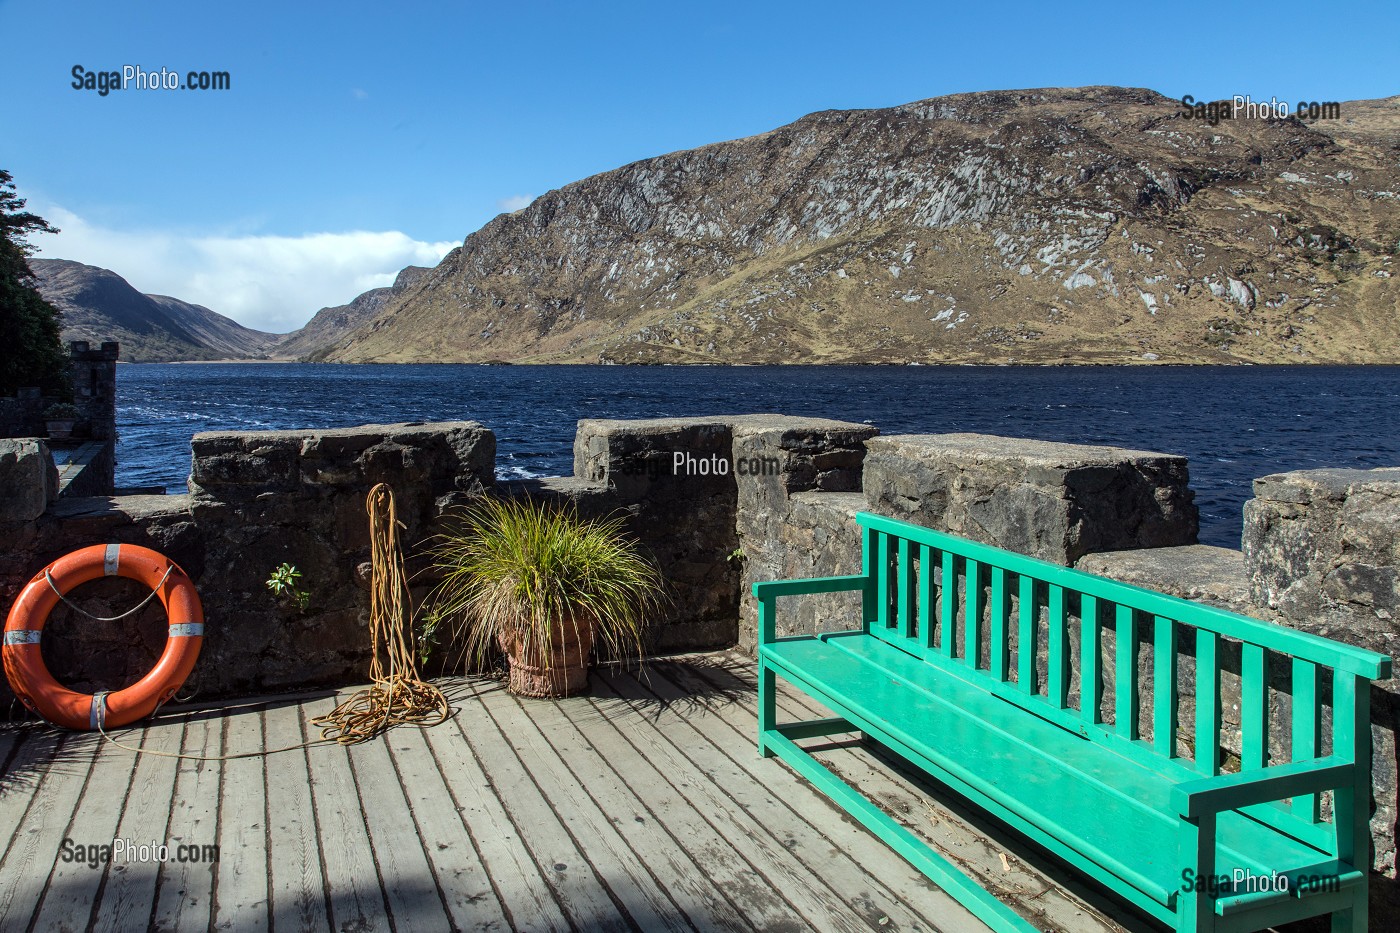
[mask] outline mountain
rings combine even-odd
[[[761,135],[647,159],[551,191],[520,211],[492,219],[438,264],[383,301],[377,315],[323,354],[341,361],[739,362],[1400,362],[1396,253],[1400,246],[1400,98],[1342,103],[1340,119],[1203,119],[1150,89],[1092,87],[958,94],[883,109],[821,112]]]
[[[317,360],[328,356],[345,336],[377,317],[391,301],[416,282],[429,270],[423,267],[410,266],[400,271],[392,286],[373,289],[362,294],[346,305],[324,308],[319,311],[300,329],[289,334],[268,350],[269,355],[279,358]]]
[[[41,295],[62,312],[63,340],[87,340],[95,345],[107,339],[121,342],[121,359],[133,362],[155,362],[249,358],[262,355],[278,336],[250,329],[204,307],[166,296],[142,294],[115,272],[69,260],[29,259]]]

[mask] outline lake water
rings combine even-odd
[[[183,487],[190,468],[190,437],[198,431],[323,428],[409,421],[476,420],[496,431],[499,475],[503,478],[571,474],[574,427],[579,418],[629,418],[771,412],[873,423],[885,434],[971,432],[1128,447],[1187,455],[1201,513],[1201,542],[1238,548],[1242,507],[1254,477],[1304,468],[1400,466],[1400,367],[679,367],[241,364],[121,365],[118,374],[118,485]]]

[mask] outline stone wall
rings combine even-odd
[[[1282,624],[1394,656],[1400,636],[1400,484],[1400,468],[1364,470],[1323,469],[1272,475],[1254,480],[1254,498],[1246,503],[1244,513],[1243,556],[1251,600],[1256,607],[1275,616]],[[1372,822],[1376,867],[1388,877],[1390,884],[1380,890],[1400,916],[1400,878],[1397,874],[1397,821],[1400,817],[1400,741],[1400,677],[1376,684],[1372,693],[1373,782],[1375,805]]]
[[[198,667],[188,688],[209,696],[274,691],[362,679],[368,663],[368,596],[360,566],[370,559],[365,497],[377,481],[394,487],[404,541],[419,542],[443,510],[494,484],[494,434],[473,422],[431,425],[393,425],[344,430],[195,435],[188,495],[64,498],[35,520],[0,523],[0,532],[13,544],[0,559],[0,596],[8,607],[29,577],[55,558],[84,545],[114,541],[149,546],[175,559],[196,580],[209,624]],[[44,641],[45,656],[56,677],[78,689],[125,687],[147,671],[163,646],[160,608],[153,604],[134,625],[109,626],[70,618],[67,609],[56,610]],[[104,581],[84,590],[83,604],[96,615],[114,615],[145,595],[132,581]],[[298,566],[311,599],[306,613],[277,600],[263,582],[283,560]]]
[[[42,437],[47,434],[42,411],[55,400],[41,397],[37,388],[21,389],[18,396],[0,398],[0,438]]]
[[[1067,566],[1086,553],[1195,543],[1199,523],[1185,458],[1166,454],[971,434],[890,436],[872,441],[865,469],[865,495],[875,511]]]
[[[670,605],[663,619],[648,632],[645,640],[652,651],[670,651],[733,645],[739,581],[738,568],[723,559],[738,547],[735,530],[736,480],[731,465],[732,421],[720,418],[680,418],[628,421],[580,420],[574,446],[574,479],[590,485],[593,499],[628,515],[628,530],[642,542],[646,552],[665,571]],[[689,459],[678,469],[674,461],[677,453]]]

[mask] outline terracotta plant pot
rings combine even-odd
[[[587,690],[589,658],[593,647],[594,629],[592,623],[566,623],[555,630],[547,654],[542,645],[528,651],[523,647],[517,632],[502,633],[498,642],[508,658],[509,668],[508,690],[521,697],[560,698],[579,694]]]

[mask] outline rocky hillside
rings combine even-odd
[[[327,357],[348,334],[377,317],[396,298],[417,281],[429,270],[423,267],[409,266],[400,272],[392,286],[374,289],[360,295],[347,305],[324,308],[319,311],[300,329],[288,335],[269,350],[270,355],[278,358],[318,360]]]
[[[69,260],[29,259],[42,295],[62,312],[63,340],[87,340],[95,345],[107,339],[121,342],[121,359],[133,362],[154,362],[248,358],[263,354],[279,337],[245,327],[204,307],[166,296],[142,294],[115,272]]]
[[[1396,254],[1400,244],[1400,99],[1343,103],[1340,121],[1229,119],[1216,126],[1184,117],[1179,103],[1147,89],[1085,88],[963,94],[878,110],[821,112],[762,135],[648,159],[549,192],[521,211],[495,218],[429,271],[387,299],[377,316],[324,355],[344,361],[817,362],[1400,362]]]

